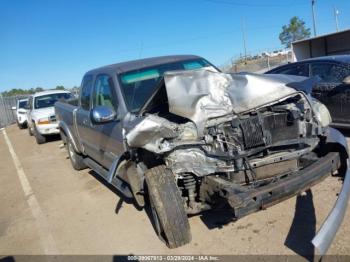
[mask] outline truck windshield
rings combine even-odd
[[[34,108],[37,109],[51,107],[53,107],[55,103],[56,102],[63,99],[64,100],[71,98],[71,94],[69,93],[53,93],[55,94],[51,94],[35,97]]]
[[[168,71],[197,69],[209,66],[213,66],[210,63],[203,59],[197,59],[191,60],[181,61],[165,64],[155,66],[141,69],[124,73],[119,76],[121,86],[126,102],[128,108],[130,112],[138,112],[144,104],[149,98],[153,93],[164,73]]]

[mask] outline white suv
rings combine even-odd
[[[30,135],[34,135],[38,144],[46,143],[46,136],[49,135],[60,134],[59,130],[58,125],[55,114],[54,107],[55,102],[63,99],[64,100],[70,99],[72,95],[69,91],[59,90],[50,90],[36,93],[29,98],[27,115],[28,119],[28,129]]]
[[[12,107],[13,111],[14,109],[16,113],[16,121],[19,128],[22,129],[26,127],[27,125],[27,112],[26,108],[27,108],[28,99],[18,99],[15,107]]]

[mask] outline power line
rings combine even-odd
[[[315,11],[315,4],[316,0],[311,0],[312,8],[312,12],[313,24],[314,36],[315,36],[317,35],[316,28]]]
[[[334,13],[336,26],[336,30],[338,33],[339,29],[339,23],[338,19],[339,11],[334,5]]]

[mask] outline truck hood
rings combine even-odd
[[[143,109],[144,112],[152,106],[152,100],[159,100],[160,95],[165,95],[163,88],[165,87],[169,111],[174,114],[192,120],[196,125],[199,133],[203,133],[202,132],[208,119],[215,118],[231,114],[239,114],[280,100],[290,95],[299,91],[309,93],[318,79],[287,75],[272,75],[244,74],[229,74],[218,72],[210,68],[203,68],[205,69],[182,71],[174,71],[165,73],[163,85],[159,86],[155,93],[145,105]]]
[[[48,117],[49,117],[55,114],[54,107],[48,107],[46,108],[36,109],[31,112],[32,118],[37,119]]]

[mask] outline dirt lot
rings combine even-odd
[[[191,217],[192,242],[184,247],[170,250],[158,239],[146,213],[136,209],[132,203],[122,202],[117,193],[95,177],[91,171],[85,170],[78,172],[72,169],[65,150],[58,148],[62,141],[56,140],[37,146],[33,137],[29,137],[27,130],[19,130],[16,125],[6,129],[7,135],[18,158],[17,169],[10,153],[4,134],[0,131],[0,206],[0,254],[43,254],[47,253],[64,254],[296,254],[306,257],[314,252],[310,242],[334,204],[341,186],[341,182],[331,177],[314,187],[306,195],[295,197],[268,209],[251,215],[234,223],[228,213],[211,213],[204,215]],[[350,212],[348,211],[338,234],[327,254],[350,254]]]

